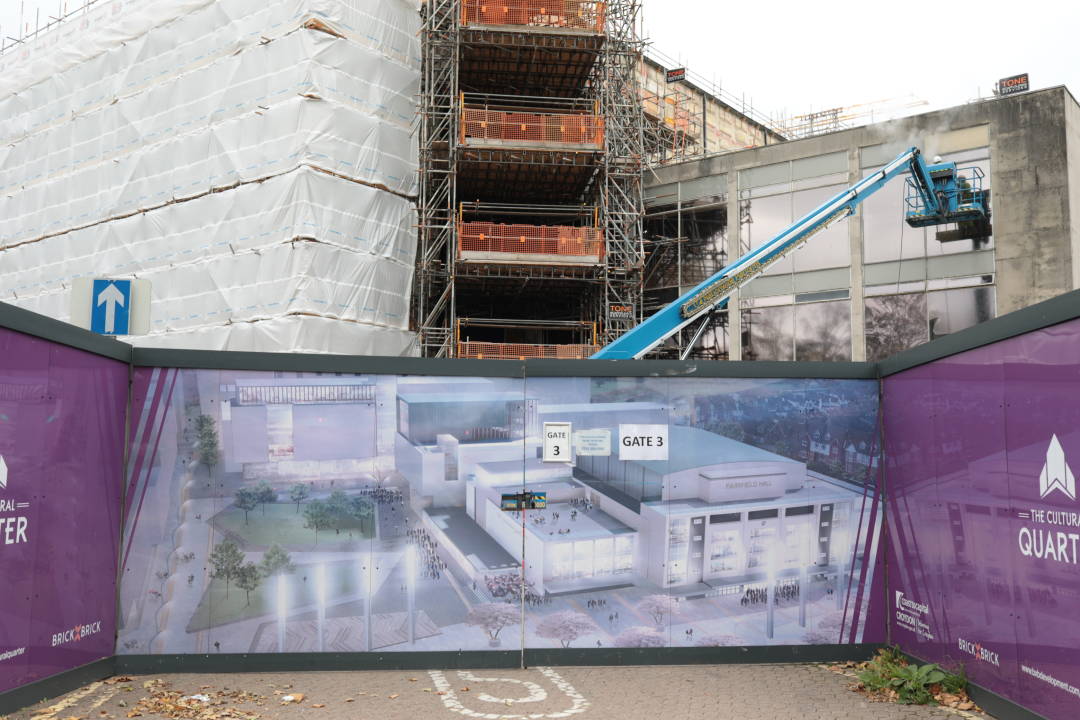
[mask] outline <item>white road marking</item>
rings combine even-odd
[[[90,709],[96,709],[100,707],[117,694],[118,690],[115,686],[107,690],[90,705]]]
[[[104,684],[100,682],[95,682],[84,688],[76,691],[67,696],[57,703],[34,713],[33,720],[48,720],[60,712],[72,706],[85,697],[91,694]]]
[[[498,682],[513,683],[523,685],[529,692],[529,696],[522,698],[498,698],[482,692],[476,696],[480,701],[504,704],[508,702],[516,703],[531,702],[539,702],[547,699],[547,692],[534,682],[505,678],[479,677],[468,671],[459,671],[458,674],[462,681],[475,683],[482,682]]]
[[[479,718],[483,720],[542,720],[564,718],[584,712],[590,707],[590,703],[574,687],[550,667],[537,667],[536,669],[542,674],[571,701],[570,707],[562,711],[547,713],[522,713],[502,714],[472,710],[464,706],[443,671],[429,671],[430,676],[447,710],[473,718]],[[478,677],[468,671],[458,671],[459,678],[465,682],[500,682],[521,684],[530,691],[526,698],[497,698],[482,692],[475,697],[480,701],[499,703],[510,705],[523,702],[537,702],[547,698],[548,693],[536,683],[508,678]]]

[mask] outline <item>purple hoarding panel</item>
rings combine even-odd
[[[119,653],[390,651],[517,648],[521,638],[519,598],[523,534],[526,593],[525,638],[528,648],[823,644],[879,641],[884,635],[877,449],[878,400],[873,380],[507,379],[328,375],[205,370],[137,369],[133,391],[132,446],[120,596]],[[575,434],[571,463],[541,463],[541,439],[544,422],[570,423]],[[525,489],[547,492],[547,508],[520,515],[501,511],[501,495]],[[645,439],[664,437],[663,451]]]
[[[1080,459],[1080,324],[1074,321],[948,358],[886,379],[884,393],[889,519],[890,637],[907,651],[948,666],[963,664],[972,680],[1054,720],[1077,717],[1080,712],[1080,625],[1075,612],[1080,592],[1077,546],[1080,542],[1080,511],[1072,468]]]
[[[125,364],[0,328],[0,575],[7,585],[0,608],[0,693],[113,654],[115,634],[115,602],[127,371]]]

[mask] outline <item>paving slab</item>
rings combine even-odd
[[[149,709],[139,701],[168,688],[187,696],[202,694],[210,700],[201,714],[199,700],[184,701],[195,708],[186,718],[244,720],[249,712],[265,720],[457,720],[463,717],[490,720],[544,720],[560,718],[587,720],[665,720],[707,718],[714,720],[949,720],[994,720],[987,714],[936,707],[872,703],[848,688],[853,680],[814,664],[717,665],[605,667],[537,667],[526,669],[414,671],[362,671],[212,674],[171,674],[134,676],[93,683],[63,696],[10,714],[10,720],[114,720],[166,718],[171,716]],[[301,702],[282,703],[286,695],[304,694]]]

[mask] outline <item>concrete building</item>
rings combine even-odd
[[[658,168],[646,180],[646,236],[653,249],[646,271],[645,310],[667,303],[733,258],[766,241],[792,221],[910,146],[981,171],[992,194],[992,236],[973,240],[939,240],[938,229],[909,228],[902,220],[904,183],[895,181],[865,202],[855,216],[826,230],[742,290],[730,303],[740,311],[716,322],[694,353],[700,357],[778,360],[872,360],[1080,287],[1080,106],[1065,86],[1001,97],[897,120]],[[689,336],[666,346],[669,353]]]

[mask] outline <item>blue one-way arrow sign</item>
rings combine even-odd
[[[92,287],[91,308],[91,331],[108,335],[129,335],[129,322],[131,303],[131,280],[94,279]]]

